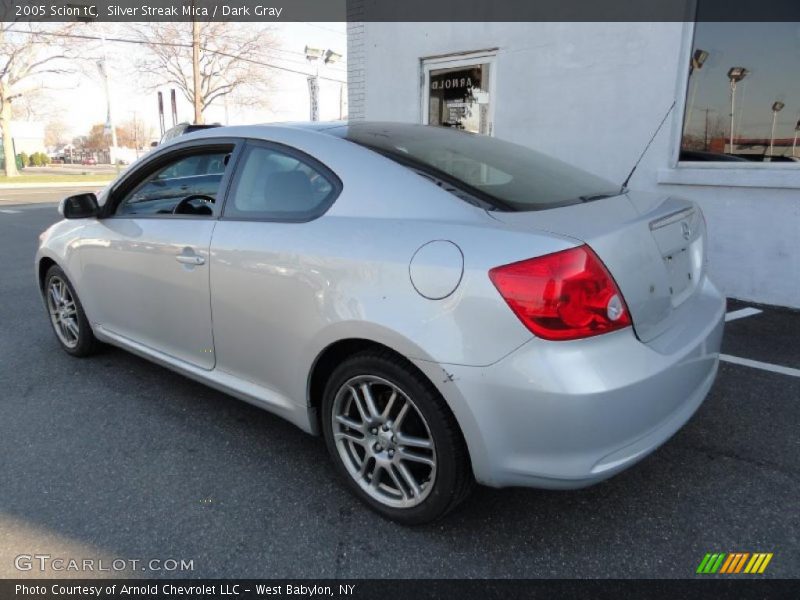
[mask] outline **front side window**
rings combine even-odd
[[[153,172],[127,193],[117,206],[115,214],[124,216],[143,215],[181,215],[210,216],[214,214],[214,207],[230,151],[205,151],[177,158]]]
[[[685,161],[794,163],[800,166],[800,151],[797,147],[797,138],[800,131],[800,22],[698,22],[695,26],[694,42],[687,72],[688,81],[681,147],[680,160]]]
[[[312,219],[326,210],[337,193],[337,188],[331,174],[324,173],[325,169],[291,153],[280,151],[271,147],[253,145],[248,147],[239,163],[238,173],[225,209],[225,217],[294,221],[304,221]]]

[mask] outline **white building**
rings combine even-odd
[[[45,148],[44,122],[24,121],[13,120],[10,124],[12,137],[14,144],[15,151],[18,155],[21,153],[32,154],[36,152],[43,152]]]
[[[629,184],[633,188],[688,197],[700,203],[708,221],[710,271],[729,297],[800,308],[800,162],[792,162],[800,116],[800,27],[795,23],[393,23],[368,22],[348,24],[349,118],[445,124],[488,134],[540,150],[621,184],[663,119],[668,116]],[[740,161],[719,153],[754,154],[746,139],[774,139],[771,162]],[[714,160],[703,162],[680,160],[682,142],[684,151],[702,151],[689,157]],[[731,67],[746,67],[743,79],[730,72]],[[733,121],[731,117],[731,78],[735,79]],[[767,143],[755,153],[771,155]]]

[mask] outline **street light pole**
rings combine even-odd
[[[109,151],[109,158],[110,162],[114,163],[113,154],[113,149],[118,146],[117,136],[112,113],[112,105],[107,67],[107,54],[105,33],[101,32],[101,38],[102,56],[101,60],[97,62],[97,65],[103,80],[107,104],[107,115],[105,128],[110,130],[111,138],[111,148]]]
[[[778,112],[784,108],[785,104],[779,101],[775,101],[772,106],[772,111],[773,115],[772,122],[770,144],[769,150],[769,154],[770,160],[774,155],[774,147],[775,129],[777,117]]]
[[[799,131],[800,133],[800,120],[798,120],[795,126],[794,133],[793,145],[792,150],[792,158],[796,157],[796,149],[798,134]]]
[[[109,150],[109,160],[113,162],[111,148],[116,148],[118,144],[116,130],[113,120],[112,105],[107,68],[107,48],[105,32],[102,28],[100,34],[102,54],[102,58],[96,64],[103,80],[107,104],[107,115],[105,128],[110,129],[111,137],[111,147]],[[84,16],[77,19],[80,22],[89,24],[96,21],[95,17]]]
[[[748,70],[743,67],[732,67],[727,73],[730,83],[731,94],[730,92],[731,101],[730,127],[729,150],[729,154],[732,154],[734,149],[734,127],[735,105],[735,98],[736,86],[739,81],[743,80],[748,73]]]
[[[692,89],[684,123],[684,134],[687,134],[687,129],[691,124],[691,117],[697,89],[699,82],[697,78],[693,77],[695,70],[701,70],[709,55],[707,51],[698,48],[695,51],[690,62],[689,83],[691,85]]]

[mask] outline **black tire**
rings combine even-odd
[[[48,270],[45,276],[43,288],[43,298],[48,317],[55,336],[62,349],[69,354],[76,357],[85,357],[93,354],[100,348],[100,342],[95,338],[77,293],[66,275],[60,267],[53,265]],[[58,333],[51,317],[48,296],[52,284],[56,279],[64,283],[67,288],[75,306],[75,319],[78,327],[77,340],[74,346],[66,343]]]
[[[388,519],[407,525],[423,524],[439,519],[451,511],[468,496],[474,484],[467,448],[457,422],[440,394],[426,377],[403,358],[388,350],[375,349],[362,352],[348,358],[335,369],[326,384],[322,404],[322,427],[327,447],[337,469],[352,492],[371,508]],[[425,486],[431,486],[422,500],[416,506],[400,507],[390,506],[369,495],[356,480],[356,476],[351,474],[337,448],[334,436],[333,412],[337,395],[343,386],[358,376],[376,377],[391,383],[402,391],[412,402],[418,413],[425,421],[435,448],[434,453],[436,469],[432,484],[426,481]]]

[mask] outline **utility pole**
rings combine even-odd
[[[139,157],[139,148],[140,144],[138,136],[138,124],[137,113],[138,112],[134,111],[133,116],[134,140],[135,151],[135,155],[138,160]]]
[[[194,124],[202,124],[203,122],[201,95],[200,68],[199,64],[200,42],[200,35],[199,24],[195,16],[193,16],[192,25],[192,57],[194,120]],[[194,10],[194,1],[191,6]]]
[[[707,107],[701,110],[703,110],[705,114],[704,141],[704,151],[708,151],[709,145],[708,133],[709,129],[709,113],[715,110]]]
[[[310,104],[310,121],[319,121],[319,78],[320,68],[319,64],[321,60],[325,65],[329,65],[341,60],[342,55],[329,49],[325,50],[306,46],[304,50],[306,58],[310,63],[314,63],[315,70],[313,75],[309,75],[307,78],[309,88]],[[340,119],[342,115],[342,93],[340,87]]]

